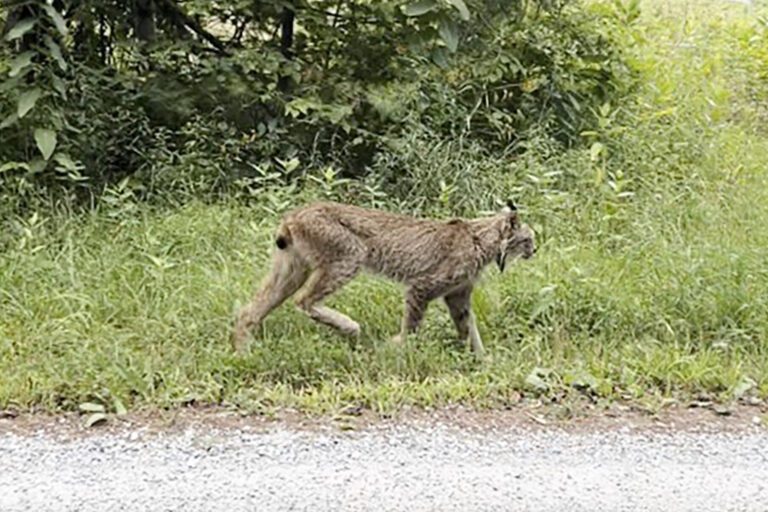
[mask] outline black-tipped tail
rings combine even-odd
[[[280,250],[284,250],[290,246],[292,242],[292,238],[291,233],[285,223],[281,223],[281,224],[276,231],[275,236],[275,241],[276,247]]]

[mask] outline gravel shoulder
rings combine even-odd
[[[768,502],[768,431],[750,420],[751,409],[726,419],[698,411],[658,419],[618,417],[616,421],[552,424],[530,417],[530,411],[479,413],[448,411],[416,414],[388,421],[315,419],[271,420],[244,418],[221,411],[180,413],[173,420],[136,418],[101,429],[81,429],[73,419],[36,417],[0,420],[0,508],[3,512],[136,510],[147,511],[391,510],[648,511],[764,511]]]

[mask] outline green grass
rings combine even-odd
[[[273,217],[256,224],[247,220],[259,216],[251,209],[230,205],[191,204],[173,212],[144,212],[126,221],[113,221],[103,216],[55,218],[35,229],[0,258],[5,285],[0,304],[0,404],[70,409],[84,401],[121,399],[125,404],[167,406],[189,401],[228,402],[251,408],[288,405],[322,411],[350,401],[384,411],[408,404],[430,405],[460,402],[482,405],[501,405],[519,390],[530,388],[525,379],[536,366],[552,370],[544,380],[556,392],[575,380],[587,380],[604,397],[687,394],[704,390],[727,395],[749,377],[764,395],[768,390],[768,352],[765,345],[768,229],[765,225],[765,187],[745,184],[729,189],[730,208],[723,199],[698,197],[701,202],[634,204],[619,241],[607,233],[583,236],[568,211],[547,221],[548,237],[534,260],[518,263],[503,275],[490,268],[474,301],[491,360],[481,364],[451,344],[452,326],[439,302],[431,306],[423,332],[401,349],[385,341],[397,330],[402,305],[397,285],[363,276],[330,301],[364,325],[364,336],[354,344],[307,320],[288,304],[267,319],[250,355],[241,358],[231,355],[227,338],[236,304],[246,300],[265,269]]]
[[[749,391],[768,396],[768,182],[768,141],[760,130],[755,71],[768,61],[755,45],[764,35],[756,25],[732,10],[727,17],[707,4],[690,4],[685,25],[663,2],[645,3],[645,16],[634,32],[640,43],[630,51],[644,83],[633,104],[607,107],[610,119],[600,133],[588,135],[604,146],[598,155],[588,147],[545,158],[534,149],[521,161],[487,160],[483,180],[471,183],[446,171],[444,189],[457,196],[471,189],[477,204],[484,200],[477,186],[491,193],[513,192],[525,205],[524,214],[539,232],[540,248],[535,259],[513,265],[504,275],[490,268],[473,298],[489,359],[480,363],[452,343],[453,327],[440,302],[431,306],[422,332],[400,348],[386,342],[397,329],[402,308],[399,286],[374,277],[360,277],[329,301],[363,325],[363,337],[353,343],[310,321],[287,304],[267,319],[247,357],[233,356],[227,340],[236,306],[246,301],[266,269],[277,210],[298,199],[272,189],[249,208],[241,204],[192,202],[178,209],[153,209],[123,196],[85,215],[48,210],[10,221],[0,241],[0,406],[69,410],[86,401],[142,407],[177,406],[188,402],[231,403],[252,411],[288,406],[323,413],[353,402],[383,412],[409,405],[465,404],[498,408],[516,400],[519,392],[558,394],[586,386],[597,396],[640,401],[711,393],[726,401],[755,383]],[[434,214],[450,216],[450,193],[432,201]],[[477,157],[456,150],[454,159]],[[306,196],[322,192],[307,188]]]

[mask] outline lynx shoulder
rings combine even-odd
[[[473,219],[453,219],[445,221],[415,217],[332,202],[318,202],[293,210],[283,217],[274,238],[272,269],[262,282],[252,301],[239,312],[232,338],[234,349],[242,351],[249,333],[274,309],[292,296],[298,308],[314,320],[354,336],[361,330],[357,322],[337,311],[321,305],[321,301],[348,283],[363,269],[405,284],[405,309],[399,334],[393,340],[400,342],[417,329],[429,302],[441,297],[446,304],[462,341],[469,339],[473,351],[482,353],[483,347],[470,306],[470,298],[474,284],[484,268],[495,261],[502,272],[509,258],[529,258],[535,253],[534,232],[520,221],[517,210],[511,203],[495,215]]]

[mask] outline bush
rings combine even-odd
[[[399,180],[409,172],[401,149],[418,135],[426,146],[449,143],[487,155],[521,154],[534,140],[551,139],[567,148],[581,141],[580,132],[595,128],[599,106],[627,95],[634,81],[622,54],[615,17],[568,2],[525,2],[512,7],[478,2],[476,16],[460,24],[451,17],[457,10],[441,8],[410,16],[384,5],[344,14],[351,20],[366,19],[366,24],[328,20],[311,9],[297,13],[305,24],[291,51],[254,37],[228,49],[227,55],[206,53],[190,40],[176,38],[168,27],[150,46],[116,30],[120,45],[110,46],[94,25],[72,23],[78,37],[67,37],[39,1],[31,3],[28,14],[41,21],[0,54],[0,67],[16,66],[18,73],[3,85],[11,93],[0,102],[4,113],[13,112],[23,95],[35,89],[43,93],[29,116],[11,122],[2,132],[11,135],[0,150],[0,163],[6,163],[0,185],[9,197],[36,193],[79,200],[100,196],[105,188],[126,181],[130,189],[146,197],[209,197],[236,192],[244,181],[252,185],[273,168],[288,180],[332,166],[342,177],[360,178],[372,172],[375,181]],[[57,142],[51,164],[38,156],[33,133],[48,125]],[[241,16],[244,24],[259,23],[282,15],[271,11],[260,21],[247,12],[210,9],[201,13],[208,22],[223,16]],[[94,9],[111,9],[113,29],[130,20],[131,12],[108,3]],[[86,51],[96,44],[107,45],[98,52]],[[46,77],[34,87],[27,78]],[[30,63],[20,62],[20,55],[30,56]]]

